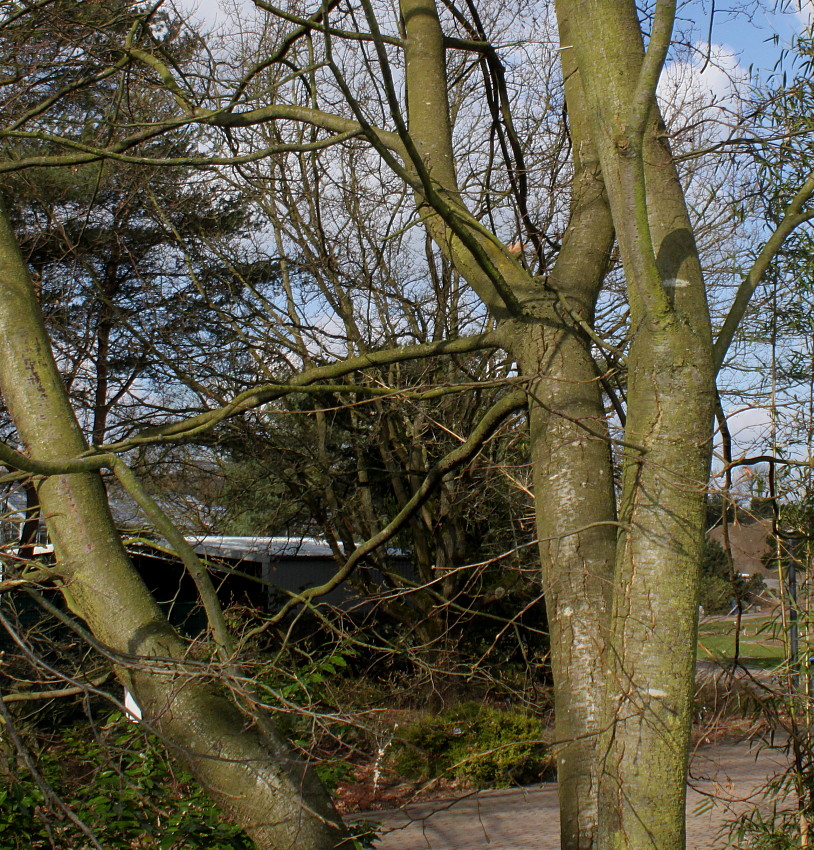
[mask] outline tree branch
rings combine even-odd
[[[726,318],[713,347],[713,365],[717,373],[722,366],[725,357],[752,297],[768,267],[781,248],[786,239],[797,226],[814,218],[814,211],[803,212],[802,208],[814,193],[814,171],[795,195],[784,211],[783,218],[768,240],[740,285]]]
[[[92,680],[86,685],[81,684],[59,689],[52,689],[41,691],[29,691],[13,692],[3,695],[2,699],[5,703],[35,701],[67,697],[87,693],[88,689],[88,685],[97,688],[103,684],[110,676],[109,672]]]
[[[498,402],[483,416],[466,441],[449,453],[432,467],[415,493],[394,518],[381,530],[356,548],[348,557],[344,565],[324,584],[306,590],[288,600],[270,620],[275,623],[279,622],[296,605],[309,602],[330,592],[347,579],[362,559],[391,539],[423,505],[444,476],[475,456],[481,449],[485,441],[508,415],[525,406],[527,397],[525,390],[517,390]]]
[[[629,116],[629,131],[638,137],[642,136],[653,104],[659,79],[670,45],[676,10],[676,0],[657,0],[653,24],[647,49],[640,70]]]
[[[98,447],[96,451],[119,452],[140,445],[187,439],[204,432],[223,420],[255,408],[294,392],[301,392],[305,387],[318,382],[335,379],[362,369],[435,356],[459,354],[490,348],[502,347],[499,332],[493,332],[451,340],[405,346],[399,348],[367,353],[332,364],[307,370],[294,377],[285,385],[275,384],[256,387],[238,395],[229,404],[176,423],[146,429],[132,438],[102,447]],[[5,462],[4,456],[0,453],[0,461]]]

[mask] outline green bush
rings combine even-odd
[[[407,726],[398,729],[392,752],[391,766],[400,774],[408,778],[422,780],[435,778],[445,773],[463,782],[480,787],[502,787],[539,781],[550,762],[543,739],[544,727],[539,719],[527,714],[513,711],[503,711],[474,702],[467,702],[443,711],[438,715],[424,717]]]
[[[102,846],[113,848],[154,848],[158,850],[249,850],[254,846],[239,827],[222,820],[219,811],[187,772],[170,764],[157,740],[117,713],[93,736],[88,726],[67,728],[37,755],[37,769],[44,780],[69,809],[88,827]],[[52,800],[46,800],[34,778],[9,766],[0,786],[0,846],[9,850],[37,850],[55,847],[91,847],[87,838]]]
[[[705,614],[727,614],[733,606],[733,592],[731,582],[719,576],[702,573],[700,578],[699,595],[699,602]]]

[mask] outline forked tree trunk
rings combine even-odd
[[[484,265],[455,235],[442,201],[459,206],[446,98],[442,34],[434,2],[402,0],[410,132],[443,200],[429,205],[418,191],[419,208],[431,234],[498,319],[503,319],[506,344],[528,377],[532,451],[543,573],[550,623],[557,717],[563,848],[683,848],[685,780],[694,654],[697,581],[710,450],[713,385],[710,324],[696,246],[653,94],[661,59],[642,74],[644,50],[635,4],[626,0],[563,0],[557,5],[569,121],[575,157],[573,209],[562,251],[548,288],[508,261],[498,242],[471,231],[488,263]],[[628,286],[633,342],[628,362],[629,384],[622,501],[618,525],[615,518],[605,417],[587,340],[574,327],[573,312],[590,324],[615,225]],[[518,322],[505,295],[507,286],[525,314]],[[671,25],[669,4],[658,4],[666,20]]]
[[[711,447],[714,388],[711,330],[699,260],[685,203],[654,96],[657,74],[642,71],[645,52],[635,3],[616,0],[560,0],[557,15],[569,21],[573,47],[596,142],[625,271],[631,315],[632,340],[628,363],[628,405],[623,462],[623,485],[619,515],[621,525],[614,580],[603,745],[606,755],[601,777],[599,847],[604,850],[682,850],[685,843],[685,795],[696,635],[698,578]],[[665,26],[650,46],[666,33],[668,43],[672,21],[669,4],[659,4]]]
[[[159,732],[172,754],[183,759],[221,809],[243,827],[261,849],[268,850],[326,850],[352,846],[326,792],[305,765],[291,755],[286,743],[268,723],[258,729],[236,706],[226,693],[185,660],[187,648],[170,626],[129,561],[111,518],[102,481],[97,474],[83,473],[45,478],[39,486],[39,499],[55,549],[62,591],[71,609],[86,621],[96,638],[116,653],[118,678],[134,693],[147,721]],[[29,457],[40,462],[75,458],[87,449],[58,373],[27,270],[4,209],[0,208],[0,389]]]
[[[431,236],[502,324],[504,345],[519,362],[522,374],[527,378],[537,522],[555,682],[555,707],[562,846],[568,850],[588,850],[594,846],[598,821],[599,749],[604,691],[605,651],[617,533],[609,441],[600,388],[590,351],[591,342],[574,317],[590,326],[613,244],[613,226],[575,67],[565,56],[575,174],[570,223],[555,267],[548,281],[532,277],[490,238],[478,242],[523,308],[523,319],[507,319],[507,305],[469,252],[418,192],[418,205]],[[410,133],[439,188],[452,205],[460,205],[452,151],[442,34],[434,1],[401,0],[406,36],[405,46]]]

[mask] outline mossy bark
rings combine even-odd
[[[584,850],[593,846],[598,822],[598,754],[604,674],[604,651],[617,532],[609,442],[601,392],[590,351],[591,341],[574,320],[575,313],[590,326],[613,244],[613,225],[579,85],[568,79],[574,103],[569,124],[574,144],[574,188],[570,221],[559,257],[549,279],[534,278],[494,239],[473,229],[472,234],[522,306],[522,317],[506,318],[506,304],[477,260],[451,231],[445,218],[418,192],[418,206],[430,234],[500,322],[503,342],[528,378],[528,407],[542,578],[550,627],[552,664],[555,681],[557,755],[563,849]],[[456,182],[446,88],[442,32],[433,0],[402,0],[401,9],[405,26],[409,130],[435,183],[450,204],[463,210]]]
[[[96,638],[116,654],[119,679],[133,692],[147,719],[159,732],[172,754],[183,759],[227,816],[243,826],[259,848],[323,850],[351,845],[329,798],[307,767],[291,755],[284,740],[267,724],[253,724],[222,687],[214,685],[204,671],[186,662],[186,647],[164,617],[127,557],[113,522],[102,481],[96,473],[46,477],[39,485],[39,500],[55,549],[61,588],[71,609],[85,620]],[[68,400],[50,346],[28,272],[17,245],[5,210],[0,206],[0,389],[28,456],[37,461],[59,461],[82,455],[87,447]]]
[[[566,850],[583,850],[594,847],[598,823],[599,747],[603,710],[607,633],[617,535],[610,443],[603,401],[588,338],[565,316],[559,298],[552,296],[551,320],[518,331],[510,348],[516,354],[523,374],[530,378],[528,408],[537,530],[551,642],[551,660],[555,686],[555,713],[562,847]],[[612,221],[596,160],[587,156],[576,160],[574,190],[569,227],[549,283],[590,326],[593,322],[594,305],[607,267],[613,240]]]
[[[697,579],[711,441],[713,382],[710,326],[701,271],[684,200],[654,96],[658,56],[651,53],[646,70],[642,35],[634,3],[615,0],[563,0],[557,5],[570,129],[575,157],[572,216],[555,270],[548,282],[530,278],[498,242],[472,228],[481,248],[520,304],[522,315],[506,316],[506,301],[481,263],[453,233],[441,205],[416,194],[429,233],[502,323],[505,344],[529,379],[529,415],[542,570],[550,622],[558,734],[563,848],[683,848],[685,779],[694,658]],[[615,230],[624,265],[632,323],[622,489],[618,521],[615,515],[607,427],[589,341],[573,323],[575,313],[589,326]],[[403,0],[410,133],[448,203],[459,204],[452,154],[440,27],[434,2]]]
[[[616,0],[563,0],[557,12],[571,21],[572,42],[614,221],[627,282],[632,327],[622,489],[619,514],[621,524],[613,586],[603,748],[606,753],[601,775],[599,848],[670,850],[684,848],[686,775],[696,637],[697,587],[711,446],[714,389],[711,332],[702,274],[689,218],[653,90],[642,86],[644,47],[635,4]],[[637,125],[637,110],[647,118]]]
[[[434,0],[402,0],[409,138],[377,133],[380,144],[399,151],[422,219],[433,239],[486,305],[528,382],[528,403],[542,575],[550,618],[555,690],[563,847],[569,850],[683,848],[686,761],[695,645],[695,602],[711,441],[713,361],[704,285],[687,211],[654,97],[657,37],[646,58],[637,10],[632,0],[559,0],[557,6],[574,166],[572,213],[558,261],[549,280],[536,278],[464,208],[456,180],[442,30]],[[330,847],[344,839],[329,803],[272,732],[241,728],[243,716],[227,697],[181,669],[183,648],[128,564],[113,527],[98,476],[81,475],[49,477],[40,487],[40,500],[57,547],[66,595],[104,643],[143,661],[120,672],[169,742],[189,757],[200,779],[262,846]],[[35,459],[65,458],[82,452],[84,442],[65,398],[32,293],[6,221],[0,241],[0,383],[27,449]],[[624,264],[632,329],[621,501],[616,517],[606,419],[586,329],[590,324],[615,232]],[[223,116],[212,123],[294,118],[345,131],[356,124],[299,107],[273,105],[246,118]],[[669,2],[657,3],[657,18],[669,17]]]

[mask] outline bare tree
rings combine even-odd
[[[264,846],[333,846],[342,839],[324,794],[307,783],[259,714],[252,731],[241,732],[236,706],[195,678],[180,688],[183,649],[133,575],[114,533],[94,469],[109,466],[135,494],[139,487],[116,453],[139,445],[193,439],[221,422],[301,389],[323,389],[360,368],[499,347],[515,361],[524,387],[497,400],[460,444],[432,467],[398,513],[350,554],[331,583],[288,600],[276,617],[346,579],[363,557],[399,533],[449,472],[471,459],[492,432],[521,404],[527,408],[542,573],[552,640],[563,848],[683,848],[685,783],[695,651],[697,583],[703,535],[717,373],[759,280],[788,233],[808,219],[813,177],[790,190],[777,226],[741,283],[718,335],[713,333],[695,230],[655,92],[672,39],[675,4],[658,2],[645,28],[633,2],[563,0],[555,6],[567,117],[567,136],[545,93],[510,75],[512,50],[549,33],[546,15],[519,11],[513,24],[530,30],[530,40],[510,39],[503,12],[486,18],[475,5],[402,0],[397,9],[361,0],[359,4],[327,4],[310,16],[259,0],[275,44],[249,73],[220,87],[175,69],[140,18],[134,26],[143,41],[119,37],[107,61],[70,85],[92,85],[130,63],[175,104],[156,123],[88,143],[48,134],[48,154],[0,163],[0,171],[47,165],[80,165],[109,156],[140,162],[150,155],[137,146],[174,125],[199,124],[224,130],[224,143],[206,163],[237,166],[288,150],[313,151],[336,143],[373,151],[413,197],[416,216],[449,264],[479,299],[493,329],[484,334],[364,351],[249,390],[222,406],[88,454],[51,359],[28,271],[7,220],[0,234],[0,384],[26,454],[3,448],[4,463],[45,476],[38,493],[56,546],[66,596],[102,642],[120,654],[156,657],[148,668],[119,669],[169,741],[185,750],[216,798]],[[523,108],[539,132],[556,124],[555,138],[570,143],[570,209],[561,229],[536,219],[526,158],[511,112]],[[627,330],[626,351],[602,337],[594,319],[616,247],[622,262]],[[186,558],[206,606],[212,594],[178,535],[142,497],[159,528]],[[609,415],[603,389],[625,430],[615,441],[622,468],[620,491],[614,491]],[[58,101],[46,98],[6,131],[11,139],[21,125],[46,138],[38,117]],[[206,608],[223,663],[230,662],[229,640],[215,606]],[[253,128],[272,124],[281,130],[265,147],[258,146]],[[461,96],[488,105],[471,122],[459,107]],[[477,154],[485,151],[487,164],[503,172],[500,186],[488,179]],[[624,400],[616,397],[612,377],[625,369]],[[461,144],[465,133],[485,133],[485,146]],[[348,383],[347,393],[364,395],[364,385]]]

